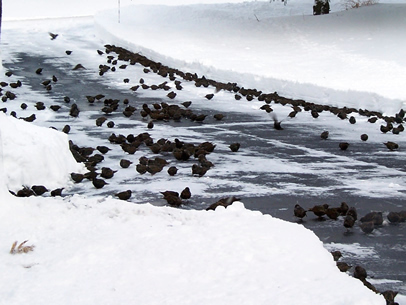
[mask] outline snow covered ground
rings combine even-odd
[[[338,271],[332,258],[315,235],[301,226],[245,209],[242,203],[213,212],[180,210],[148,205],[138,205],[99,196],[81,197],[17,199],[8,194],[7,189],[26,184],[43,184],[53,188],[72,186],[68,181],[70,172],[82,170],[68,156],[66,136],[44,128],[37,128],[1,114],[0,127],[0,194],[2,200],[0,239],[4,249],[0,253],[4,265],[3,278],[0,290],[4,304],[20,304],[27,301],[33,304],[118,304],[134,302],[145,304],[248,304],[384,304],[383,298],[366,289],[360,281]],[[219,80],[236,81],[247,86],[332,105],[361,107],[393,114],[404,105],[405,63],[398,50],[402,41],[405,5],[378,6],[341,13],[334,4],[334,15],[311,17],[310,1],[290,1],[286,7],[279,3],[234,1],[240,4],[197,5],[173,8],[165,6],[138,6],[121,10],[121,23],[117,24],[117,10],[102,12],[95,17],[99,38],[105,42],[123,45],[175,67],[193,70]],[[2,26],[7,39],[7,30],[31,31],[38,33],[63,29],[70,25],[76,28],[85,19],[64,19],[64,23],[51,21],[9,21]],[[65,6],[56,6],[52,16],[64,17],[92,14],[98,9],[112,7],[111,2],[88,1],[80,10],[71,1]],[[35,11],[39,7],[52,8],[52,2],[44,1],[43,5],[31,8],[28,4],[18,15],[6,14],[17,11],[9,2],[4,5],[5,19],[48,17],[50,10]],[[15,240],[21,242],[27,239],[27,245],[36,245],[32,253],[11,255],[7,252]],[[37,52],[44,46],[40,40],[25,41],[25,47]],[[382,27],[372,27],[371,18],[382,15]],[[38,119],[40,124],[53,117],[49,111]],[[353,30],[361,19],[368,29]],[[46,52],[57,52],[63,47],[55,45]],[[322,53],[321,58],[313,56],[316,51]],[[92,37],[95,32],[84,32]],[[327,25],[333,29],[325,32]],[[399,303],[406,301],[400,296]],[[183,4],[175,1],[169,4]]]

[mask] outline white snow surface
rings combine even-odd
[[[384,298],[365,288],[361,282],[338,270],[332,257],[313,233],[301,226],[245,209],[243,203],[237,202],[226,209],[220,207],[215,211],[193,211],[134,204],[103,197],[15,198],[8,193],[9,188],[27,184],[43,184],[49,187],[69,187],[68,174],[81,168],[69,154],[66,134],[42,127],[35,127],[19,120],[0,115],[0,231],[2,271],[0,290],[3,304],[133,304],[358,304],[385,304]],[[148,4],[127,7],[121,10],[121,23],[117,23],[117,10],[99,13],[95,19],[100,38],[107,42],[123,45],[181,69],[192,69],[215,79],[238,82],[246,86],[336,105],[353,106],[392,113],[399,110],[405,101],[405,60],[399,50],[403,47],[406,4],[402,1],[349,11],[339,11],[338,3],[333,3],[333,15],[313,17],[308,7],[310,1],[289,1],[286,7],[280,3],[231,1],[220,5],[215,0],[196,5],[168,6],[195,3],[191,1],[135,1],[123,4]],[[111,1],[80,1],[80,10],[74,0],[64,4],[43,0],[21,6],[21,1],[6,1],[3,8],[6,19],[65,17],[93,14],[100,9],[115,7]],[[11,255],[8,251],[15,240],[36,246],[33,252]],[[10,21],[5,27],[24,29],[27,25],[40,26],[35,22]],[[20,6],[19,14],[7,14],[15,11]],[[70,23],[79,22],[69,18]]]

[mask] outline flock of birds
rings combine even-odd
[[[100,127],[114,128],[115,124],[111,115],[122,113],[124,117],[130,118],[138,112],[143,120],[147,120],[147,129],[153,129],[156,122],[180,121],[185,119],[199,123],[204,122],[208,115],[193,112],[190,107],[192,102],[188,101],[178,104],[169,102],[177,97],[177,91],[182,90],[182,82],[194,82],[196,87],[213,87],[216,93],[222,90],[232,93],[236,101],[244,99],[251,102],[254,98],[265,103],[260,109],[270,113],[273,120],[273,129],[283,130],[282,121],[278,120],[272,109],[272,103],[290,106],[292,110],[287,117],[293,118],[302,111],[309,112],[315,120],[323,111],[329,111],[342,120],[347,120],[351,124],[357,124],[353,113],[367,117],[371,125],[379,120],[386,122],[380,128],[380,132],[398,134],[404,131],[405,112],[403,109],[393,116],[384,116],[380,112],[345,107],[341,108],[307,102],[303,100],[286,98],[275,92],[269,93],[242,87],[234,83],[222,83],[193,73],[180,71],[151,60],[144,56],[113,45],[106,45],[104,50],[97,50],[98,54],[106,59],[106,63],[99,65],[99,76],[126,68],[130,65],[142,65],[144,74],[154,73],[169,80],[158,84],[148,85],[142,77],[138,83],[129,89],[133,92],[140,90],[160,90],[167,91],[168,102],[144,104],[138,110],[128,99],[120,100],[107,98],[102,94],[84,96],[89,104],[101,104],[100,115],[95,121],[95,126]],[[142,148],[159,157],[140,157],[134,169],[141,175],[148,174],[153,175],[168,167],[167,172],[169,176],[176,176],[178,169],[171,160],[171,167],[165,156],[180,162],[192,160],[191,176],[203,177],[214,165],[208,158],[215,149],[216,145],[210,142],[190,143],[176,139],[153,139],[147,131],[139,134],[111,134],[108,138],[109,144],[120,146],[124,155],[131,155]],[[318,218],[328,217],[333,220],[342,219],[344,227],[349,231],[357,222],[363,232],[368,234],[383,224],[383,212],[371,212],[358,219],[357,210],[344,202],[338,207],[331,207],[327,204],[315,206],[307,210],[297,204],[294,209],[294,215],[301,220],[311,211]],[[76,183],[90,181],[96,189],[101,189],[114,177],[116,170],[100,165],[111,148],[106,146],[88,147],[81,147],[70,141],[70,149],[76,160],[85,163],[88,173],[71,173],[71,179]],[[167,204],[174,207],[179,207],[187,202],[192,196],[190,188],[186,186],[182,191],[167,190],[160,192]],[[14,82],[0,82],[1,100],[5,102],[16,100],[18,94],[11,92],[24,84],[18,80]],[[56,112],[63,108],[69,107],[68,113],[72,117],[79,117],[81,108],[66,95],[61,103],[48,106]],[[23,197],[35,195],[40,196],[50,191],[45,187],[36,185],[31,187],[25,186],[13,195]],[[41,79],[41,83],[47,92],[51,92],[58,79],[55,75],[43,79],[44,68],[39,67],[35,72]],[[406,222],[406,211],[388,213],[387,218],[390,223]],[[226,207],[240,198],[228,197],[219,200],[206,208],[214,210],[218,206]],[[125,190],[113,194],[121,200],[130,200],[133,194],[131,190]],[[125,157],[119,160],[120,169],[129,168],[134,162]],[[361,279],[366,283],[366,277],[358,265],[353,276]],[[399,149],[399,145],[391,140],[383,144],[391,151]],[[229,148],[232,153],[238,152],[241,143],[230,143]],[[39,111],[46,109],[44,102],[38,102],[33,106]],[[36,120],[35,112],[29,116],[19,118],[29,122]],[[51,196],[61,196],[63,188],[51,190]],[[221,113],[217,113],[212,117],[216,120],[222,120],[227,116]],[[338,149],[345,150],[351,145],[347,142],[341,142]],[[320,136],[323,141],[329,138],[329,131],[323,131]],[[395,304],[393,299],[395,295],[388,293],[388,304]],[[72,128],[66,124],[61,130],[68,134]],[[78,64],[71,70],[80,70],[85,69],[84,65]],[[360,138],[363,142],[368,140],[368,134],[361,134]],[[348,266],[337,263],[341,270],[347,271]],[[23,111],[28,108],[27,103],[21,103],[20,107]],[[49,33],[51,40],[57,39],[58,34]],[[216,94],[208,94],[204,97],[210,101]],[[5,75],[10,78],[14,73],[8,70]],[[18,118],[16,111],[12,111],[8,114]],[[66,56],[71,55],[73,51],[66,49]],[[7,108],[3,106],[0,110],[7,113]],[[124,78],[123,83],[129,83],[130,79]]]
[[[355,207],[349,207],[346,202],[342,202],[339,207],[331,207],[327,204],[320,205],[316,205],[308,209],[304,208],[298,204],[295,205],[294,210],[294,216],[298,218],[302,222],[304,217],[306,217],[308,212],[312,212],[318,219],[323,219],[327,217],[332,220],[337,220],[341,218],[343,222],[343,226],[348,230],[352,229],[358,219],[358,214]],[[372,233],[374,229],[383,225],[384,221],[383,213],[380,211],[372,211],[360,218],[358,224],[362,231],[367,234]],[[406,222],[406,209],[401,211],[391,211],[386,216],[389,223],[394,224]]]

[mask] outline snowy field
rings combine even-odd
[[[3,304],[50,304],[121,304],[125,303],[156,304],[283,304],[385,304],[383,297],[367,290],[361,282],[338,270],[331,256],[317,237],[303,226],[245,209],[243,202],[213,211],[182,210],[145,204],[137,205],[100,195],[89,189],[88,195],[18,199],[10,195],[7,189],[17,190],[22,185],[44,184],[51,189],[65,187],[68,193],[73,187],[69,173],[86,171],[69,156],[67,140],[73,137],[82,144],[89,139],[74,130],[70,136],[47,128],[51,122],[60,129],[62,122],[51,110],[38,113],[35,125],[0,114],[0,197],[2,201],[0,238],[3,250],[0,254],[4,263],[3,280],[0,290]],[[277,2],[260,1],[219,4],[215,1],[196,1],[196,5],[175,6],[186,2],[134,1],[121,1],[120,25],[115,1],[88,1],[80,7],[70,0],[65,6],[48,1],[17,10],[18,2],[4,3],[4,22],[2,28],[2,60],[18,65],[17,52],[50,56],[63,67],[79,61],[89,69],[80,76],[91,76],[100,63],[95,50],[105,43],[115,43],[174,67],[193,71],[221,81],[231,81],[261,90],[334,106],[364,108],[394,116],[406,103],[406,61],[399,50],[406,38],[404,33],[406,5],[403,1],[381,1],[381,5],[343,12],[339,3],[332,1],[333,12],[328,16],[311,17],[311,1],[290,0],[287,6]],[[360,181],[355,178],[348,183],[378,199],[394,193],[403,199],[406,184],[404,171],[400,170],[388,180]],[[225,93],[220,92],[214,105],[196,101],[199,108],[250,114],[261,122],[270,118],[258,115],[259,101],[236,106]],[[158,176],[157,191],[189,182],[196,195],[221,182],[209,177],[194,183],[187,177],[166,182]],[[370,124],[358,117],[359,127],[334,123],[331,117],[325,117],[316,127],[333,126],[341,136],[354,140]],[[47,104],[53,103],[52,98],[24,85],[19,91],[17,108],[7,103],[7,108],[21,114],[19,104],[24,101],[31,106],[40,99]],[[310,172],[321,170],[318,166],[301,167],[281,161],[273,165],[279,170]],[[24,254],[8,254],[13,242],[28,240],[27,245],[35,245],[34,251]],[[122,82],[124,70],[103,80],[113,87],[127,89]],[[174,137],[174,128],[162,125],[153,129],[154,137]],[[95,123],[86,121],[95,114],[90,111],[74,121],[86,131]],[[196,99],[198,89],[185,85],[181,99]],[[203,132],[185,128],[176,129],[183,138],[201,136]],[[389,139],[377,130],[370,133],[372,143],[380,143]],[[225,168],[213,171],[236,171],[234,163],[227,159]],[[66,17],[92,15],[101,9],[110,9],[90,18],[70,18]],[[59,55],[69,48],[75,49],[70,59]],[[94,46],[94,50],[80,49],[84,40]],[[145,130],[144,122],[134,122],[133,128]],[[48,32],[60,33],[55,42],[49,39]],[[133,190],[140,191],[147,186],[134,183]],[[402,148],[404,136],[399,134],[396,140]],[[406,304],[405,297],[397,296],[398,304]],[[247,153],[241,159],[255,164]],[[289,113],[282,107],[274,106],[281,114]],[[307,122],[309,118],[300,117],[296,123]],[[387,169],[379,168],[383,174],[393,175]],[[155,93],[144,92],[144,96],[153,98]],[[23,20],[56,17],[62,19]],[[153,81],[153,76],[145,76],[146,81]],[[117,132],[124,132],[125,127],[118,127]],[[399,150],[399,158],[404,158],[404,152]],[[248,193],[249,185],[241,191]]]

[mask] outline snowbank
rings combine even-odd
[[[331,105],[364,108],[393,114],[405,105],[406,97],[404,90],[406,69],[406,60],[398,51],[406,37],[403,29],[406,25],[406,4],[383,4],[346,11],[338,11],[338,5],[333,5],[335,11],[329,15],[311,16],[311,1],[299,1],[291,0],[286,7],[280,2],[248,2],[233,4],[189,5],[174,7],[151,5],[128,6],[121,14],[121,23],[116,22],[113,11],[101,12],[94,17],[101,36],[107,43],[116,43],[180,69],[193,71],[221,81],[237,82],[245,87],[252,87],[268,92],[277,91],[283,95]]]
[[[2,172],[5,178],[5,183],[8,189],[14,191],[20,190],[24,186],[43,185],[50,189],[66,186],[70,180],[69,172],[79,172],[83,170],[83,166],[74,160],[68,148],[68,138],[66,134],[50,129],[45,129],[0,113],[0,123],[2,154]]]

